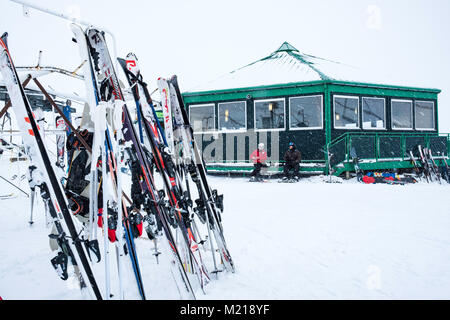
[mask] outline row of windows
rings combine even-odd
[[[323,128],[323,123],[322,96],[304,96],[289,98],[290,112],[290,121],[289,125],[291,130],[312,129],[319,129]],[[254,128],[257,130],[283,130],[285,127],[285,99],[271,99],[269,100],[256,100],[254,103]],[[219,131],[245,131],[247,128],[247,110],[245,101],[218,103],[218,127]],[[193,126],[194,132],[209,132],[215,130],[215,108],[213,103],[206,105],[191,105],[189,108],[190,122]]]
[[[392,129],[403,130],[413,129],[413,104],[415,109],[415,128],[421,130],[435,130],[434,103],[429,101],[395,100],[391,99]],[[323,129],[323,104],[322,95],[289,97],[289,130],[306,130]],[[254,130],[285,130],[285,99],[271,99],[269,100],[255,100],[254,105]],[[334,127],[338,129],[361,129],[359,113],[360,98],[352,96],[341,96],[337,95],[333,97],[334,107]],[[235,102],[218,103],[218,131],[247,131],[247,105],[245,101],[237,101]],[[386,129],[386,102],[385,98],[362,97],[362,129]],[[205,105],[191,105],[189,109],[190,121],[196,133],[216,131],[215,120],[216,116],[214,103]]]
[[[392,122],[390,127],[394,130],[410,130],[414,129],[421,130],[435,130],[435,122],[434,103],[431,101],[415,101],[409,100],[391,99],[391,116]],[[334,126],[338,129],[357,129],[361,128],[360,124],[359,109],[359,97],[347,96],[334,96]],[[361,97],[362,107],[362,129],[386,129],[386,102],[385,98]],[[415,127],[413,120],[413,116],[415,121]]]

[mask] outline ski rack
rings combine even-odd
[[[38,73],[44,73],[41,75],[44,75],[54,73],[58,73],[72,77],[79,80],[83,80],[85,76],[77,74],[76,72],[79,68],[83,66],[84,62],[73,71],[72,72],[64,69],[50,66],[39,66],[39,65],[32,67],[24,66],[16,67],[17,70],[30,72],[32,71]]]
[[[23,87],[27,86],[31,80],[36,84],[40,91],[45,97],[53,107],[56,112],[61,116],[77,137],[81,144],[85,147],[87,151],[91,153],[92,150],[81,135],[78,132],[72,124],[67,118],[51,96],[48,92],[37,79],[30,74],[28,74],[27,78],[22,84]],[[7,111],[11,104],[10,100],[8,100],[3,108],[0,112],[0,120]],[[131,203],[130,197],[124,193],[122,194],[127,202]],[[59,135],[59,131],[55,129],[56,130],[46,130],[46,132],[53,132]],[[64,70],[59,68],[49,67],[55,70]],[[14,132],[17,130],[13,130],[14,133],[20,134],[20,131]],[[7,133],[8,134],[12,131],[8,130]],[[31,68],[37,68],[36,66]],[[5,132],[0,132],[2,134]]]
[[[26,1],[20,0],[9,0],[12,2],[22,5],[24,9],[31,8],[41,12],[55,16],[64,20],[70,21],[70,22],[85,26],[86,27],[91,27],[103,31],[111,36],[113,43],[113,55],[112,60],[115,65],[115,69],[119,71],[119,66],[117,60],[117,50],[116,39],[113,33],[107,29],[103,27],[96,26],[95,24],[73,17],[67,15],[48,8],[41,7],[35,4]]]

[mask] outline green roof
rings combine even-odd
[[[193,95],[201,93],[205,93],[248,90],[250,88],[269,88],[275,86],[283,86],[316,84],[321,82],[385,88],[406,88],[415,90],[417,86],[408,86],[398,83],[397,84],[387,83],[390,79],[386,77],[376,78],[367,71],[361,68],[303,53],[286,41],[278,48],[278,49],[267,56],[221,76],[216,79],[195,87],[183,94],[188,95]],[[421,91],[439,91],[435,89],[423,89],[422,87]]]

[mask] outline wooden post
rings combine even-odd
[[[46,98],[54,108],[64,120],[66,123],[71,129],[77,137],[78,139],[83,145],[89,153],[92,153],[92,150],[90,146],[89,146],[81,135],[74,127],[64,114],[59,108],[54,101],[43,87],[38,80],[34,78],[33,80],[39,88]]]

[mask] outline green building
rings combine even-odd
[[[253,168],[248,157],[260,141],[265,143],[269,159],[275,165],[268,170],[274,172],[281,170],[276,164],[281,163],[289,141],[293,141],[302,153],[301,172],[328,173],[329,163],[336,175],[354,169],[351,163],[350,150],[354,147],[364,170],[376,170],[412,167],[408,153],[418,145],[430,147],[435,157],[447,156],[448,135],[438,134],[438,89],[420,88],[372,83],[364,80],[367,76],[358,69],[340,63],[301,53],[285,41],[280,48],[268,56],[225,75],[193,91],[182,93],[188,110],[196,141],[201,146],[208,169],[213,172],[247,172]],[[331,158],[325,150],[330,150]]]

